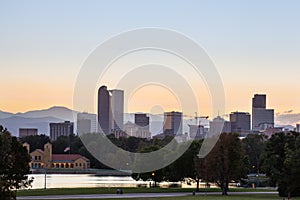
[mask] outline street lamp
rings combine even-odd
[[[154,183],[154,187],[156,187],[155,174],[156,173],[152,172],[152,175]]]

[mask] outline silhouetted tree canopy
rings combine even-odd
[[[220,187],[222,191],[222,195],[227,195],[229,187],[229,183],[232,181],[237,181],[246,175],[246,170],[244,153],[241,140],[239,138],[238,134],[230,133],[223,133],[216,144],[210,152],[206,157],[201,159],[199,158],[195,160],[196,164],[196,169],[199,175],[207,182],[214,182]]]
[[[29,163],[30,161],[30,157],[26,148],[18,141],[16,137],[11,136],[9,132],[0,125],[0,195],[1,199],[16,199],[16,194],[15,190],[23,188],[29,187],[32,181],[33,180],[29,180],[27,175],[30,173]]]
[[[299,133],[292,132],[290,133],[278,133],[274,135],[266,142],[266,146],[264,154],[262,158],[263,163],[262,168],[270,179],[270,183],[273,187],[278,186],[279,196],[286,196],[290,193],[291,196],[300,196],[300,141],[300,137]]]
[[[43,135],[28,136],[21,138],[20,139],[21,142],[24,143],[26,142],[27,143],[30,145],[30,152],[31,152],[37,149],[42,149],[44,148],[44,144],[47,144],[45,143],[50,142],[50,140],[49,136],[44,135],[42,134]]]
[[[265,137],[264,135],[254,134],[248,134],[242,141],[243,150],[244,150],[247,161],[247,168],[249,173],[259,173],[262,171],[261,166],[261,162],[262,162],[260,158],[264,151],[266,138]]]

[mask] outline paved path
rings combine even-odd
[[[33,200],[37,199],[41,200],[52,199],[101,199],[122,198],[145,198],[166,197],[176,197],[192,195],[192,193],[179,192],[177,193],[141,193],[121,194],[123,195],[117,194],[99,194],[79,195],[63,195],[43,196],[27,196],[17,197],[18,200]],[[239,195],[260,194],[278,194],[278,192],[235,192],[229,193],[231,192],[227,193],[232,195],[236,194]],[[200,193],[195,194],[198,195],[220,195],[220,192],[212,192],[206,193],[202,192]]]

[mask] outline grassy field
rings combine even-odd
[[[178,197],[172,197],[154,198],[150,198],[152,199],[153,199],[160,200],[158,199],[165,200],[281,200],[284,198],[277,196],[279,195],[232,195],[228,196],[216,195],[210,195],[206,196],[196,196]],[[139,199],[134,199],[137,200],[151,200],[147,198],[137,198]],[[299,200],[300,198],[294,198],[291,200]]]
[[[157,200],[280,200],[284,199],[282,197],[278,197],[278,195],[234,195],[228,196],[214,195],[210,195],[208,196],[195,196],[177,197],[170,197],[152,198],[140,198],[128,199],[131,200],[148,200],[152,199]],[[300,200],[300,198],[293,198],[290,200]],[[118,200],[116,199],[109,199],[112,200]],[[76,199],[79,200],[84,200],[82,199]],[[98,199],[94,199],[92,200],[96,200]],[[83,199],[86,200],[88,199]]]
[[[45,189],[47,190],[42,189],[26,190],[21,190],[17,192],[17,196],[36,196],[57,195],[61,195],[82,194],[115,194],[117,189],[118,188],[58,188],[56,189]],[[183,192],[188,192],[193,193],[191,192],[195,189],[189,188],[123,188],[124,193],[162,193]],[[231,192],[246,192],[257,191],[255,192],[264,191],[275,191],[273,190],[257,189],[237,188],[232,189],[234,188],[230,189]],[[208,192],[221,192],[220,189],[212,188],[211,189],[207,189]],[[203,192],[206,190],[202,189],[199,191]]]

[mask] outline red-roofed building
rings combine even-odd
[[[66,168],[81,169],[85,169],[90,168],[90,160],[83,156],[79,154],[52,154],[52,144],[48,143],[44,145],[44,151],[40,149],[37,149],[30,153],[31,158],[31,162],[30,165],[32,169],[43,168],[48,168],[46,169],[53,168]],[[30,149],[29,148],[28,144],[26,142],[26,148]]]

